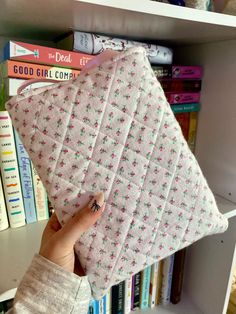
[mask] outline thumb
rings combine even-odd
[[[76,241],[80,238],[82,234],[90,228],[99,218],[104,210],[105,206],[104,201],[104,196],[103,192],[98,192],[93,198],[89,203],[89,204],[82,209],[71,218],[62,228],[59,232],[60,234],[60,240],[66,245],[74,245]]]

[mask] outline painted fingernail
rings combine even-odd
[[[98,192],[89,203],[89,208],[93,211],[91,212],[96,212],[100,210],[103,206],[104,202],[104,196],[103,192]]]

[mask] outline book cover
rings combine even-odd
[[[199,102],[200,100],[200,93],[171,93],[167,92],[169,93],[165,93],[166,98],[169,103],[171,104],[175,104],[192,103]]]
[[[7,111],[1,111],[0,114],[0,161],[4,192],[10,225],[13,228],[19,227],[25,225],[25,217],[23,201],[17,160],[16,153],[15,144],[12,126],[11,120],[9,115]]]
[[[190,149],[194,154],[196,141],[197,129],[198,113],[196,112],[190,112],[189,127],[188,140],[188,144]]]
[[[78,77],[80,71],[78,70],[67,68],[62,68],[54,66],[51,66],[36,64],[25,62],[20,62],[11,60],[7,60],[1,64],[2,76],[3,78],[12,77],[10,78],[31,79],[52,79],[61,81],[74,79]]]
[[[3,190],[2,179],[0,175],[0,231],[7,229],[9,226],[7,214],[7,211],[4,196]]]
[[[15,41],[9,41],[4,48],[4,55],[3,53],[4,60],[8,60],[8,59],[28,62],[41,64],[54,65],[76,69],[81,69],[85,66],[88,61],[92,60],[93,56],[92,55],[76,52],[62,50],[54,48],[21,42]]]
[[[158,276],[159,266],[159,262],[155,262],[151,267],[150,285],[149,294],[149,307],[154,308],[156,304],[157,286]]]
[[[141,275],[141,271],[133,276],[132,293],[132,310],[138,309],[140,306],[140,291]]]
[[[182,288],[183,284],[184,270],[185,259],[186,253],[186,248],[176,252],[175,255],[174,260],[173,273],[172,282],[170,299],[171,303],[176,304],[180,302],[181,298]]]
[[[38,175],[36,170],[31,160],[31,167],[32,171],[33,183],[34,192],[36,209],[37,216],[37,220],[39,221],[44,220],[49,218],[48,203],[47,194],[42,182],[39,176]]]
[[[141,297],[140,308],[143,309],[147,309],[149,305],[149,298],[150,282],[151,270],[151,266],[147,266],[141,273]]]
[[[112,314],[124,314],[124,295],[125,285],[125,281],[124,281],[112,287]]]
[[[131,299],[132,283],[132,277],[131,277],[125,280],[125,298],[124,313],[126,314],[130,313],[131,309]]]
[[[188,92],[200,92],[201,90],[201,80],[188,80],[170,79],[160,79],[160,83],[165,93],[166,92],[178,93],[183,92],[181,93]]]
[[[171,105],[171,108],[174,114],[188,112],[196,112],[200,110],[200,104],[198,103],[192,103],[188,104],[185,104]]]
[[[179,113],[175,114],[175,117],[178,122],[180,126],[184,137],[187,142],[188,140],[189,133],[189,129],[190,113],[188,112],[182,112],[184,113]]]
[[[174,261],[174,254],[172,254],[172,255],[164,259],[163,268],[163,280],[162,285],[161,298],[162,304],[164,304],[165,305],[170,303],[171,288],[172,282],[173,269]]]
[[[19,169],[20,175],[21,186],[22,190],[24,207],[25,211],[26,221],[28,223],[33,223],[37,221],[36,210],[34,196],[33,185],[31,167],[31,162],[27,152],[26,151],[16,130],[16,129],[13,128],[14,132],[16,149]]]
[[[201,79],[203,75],[203,68],[200,66],[186,66],[172,65],[174,66],[168,65],[165,65],[161,66],[152,66],[154,73],[157,78],[167,78],[186,79]]]

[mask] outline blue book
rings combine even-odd
[[[22,191],[24,207],[25,211],[26,221],[28,223],[33,223],[37,221],[36,209],[35,205],[34,194],[32,176],[30,159],[22,143],[16,130],[14,129],[15,142],[18,162],[20,177]]]
[[[90,300],[88,312],[88,314],[99,314],[99,301],[93,299],[91,300]]]
[[[151,266],[147,266],[142,272],[141,277],[141,299],[140,308],[143,309],[147,309],[149,306],[149,292],[150,286],[151,270]]]
[[[106,314],[106,295],[103,296],[102,301],[103,302],[103,313],[102,314]],[[101,314],[101,313],[100,313]]]

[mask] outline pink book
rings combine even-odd
[[[203,74],[203,70],[201,66],[172,66],[172,78],[190,79],[201,79]]]
[[[63,67],[71,68],[76,69],[81,69],[85,66],[87,62],[91,60],[94,56],[87,54],[82,53],[63,50],[37,45],[30,44],[22,42],[10,41],[4,46],[4,60],[12,59],[13,60],[24,61],[41,64],[56,65]]]
[[[177,104],[188,103],[192,103],[199,102],[200,100],[200,93],[168,93],[168,91],[165,95],[167,99],[167,101],[171,104]]]

